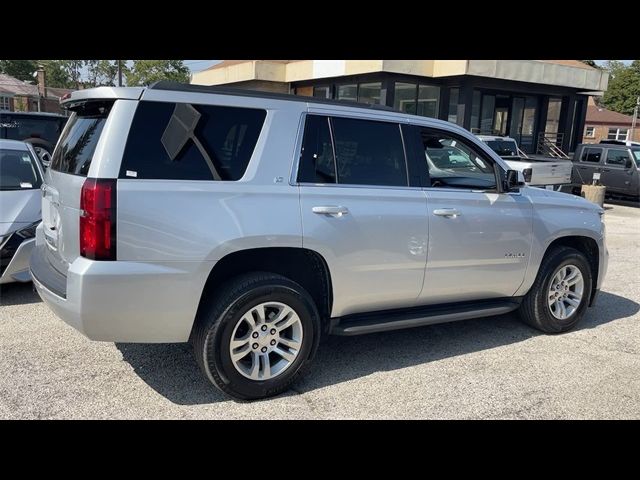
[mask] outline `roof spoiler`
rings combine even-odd
[[[105,87],[99,87],[74,91],[61,97],[60,104],[63,108],[68,109],[79,103],[95,100],[113,100],[120,99],[137,100],[141,97],[144,87]]]

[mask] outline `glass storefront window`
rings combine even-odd
[[[418,89],[417,112],[418,115],[437,118],[440,92],[440,88],[438,86],[424,85],[420,85]]]
[[[313,95],[314,97],[323,98],[331,98],[330,92],[331,94],[330,87],[328,86],[316,86],[313,91]]]
[[[339,85],[337,89],[337,100],[348,100],[356,102],[357,100],[357,84],[349,84],[347,85]]]
[[[358,102],[368,104],[380,104],[380,100],[381,90],[382,85],[380,81],[375,83],[360,83],[358,91]]]
[[[416,114],[416,105],[417,85],[410,83],[400,83],[396,82],[395,85],[394,109],[410,114]]]
[[[457,114],[459,99],[459,88],[450,88],[449,102],[448,115],[447,120],[453,123],[457,123]]]
[[[473,92],[470,129],[472,133],[480,133],[480,115],[481,93],[479,90],[474,90]]]
[[[494,95],[482,95],[482,104],[480,122],[480,134],[492,134],[493,122],[494,117],[495,97]]]
[[[560,115],[562,103],[562,98],[549,98],[548,108],[547,113],[547,119],[545,129],[545,133],[558,133]]]

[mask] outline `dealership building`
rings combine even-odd
[[[608,73],[575,60],[254,60],[225,60],[208,69],[194,74],[191,83],[203,85],[223,85],[249,89],[385,105],[404,112],[451,121],[477,134],[507,135],[515,138],[526,153],[550,153],[559,147],[564,153],[573,151],[583,137],[589,95],[602,95],[607,86]]]

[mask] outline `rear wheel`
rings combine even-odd
[[[535,282],[523,300],[520,310],[520,317],[528,324],[546,333],[561,333],[574,328],[583,317],[590,298],[592,282],[592,275],[589,262],[583,253],[571,247],[559,246],[549,251],[543,260]]]
[[[320,334],[320,320],[315,304],[307,292],[298,284],[282,276],[269,273],[256,272],[234,278],[213,298],[201,307],[194,331],[193,342],[196,358],[200,367],[213,384],[226,393],[238,399],[253,399],[269,397],[281,393],[290,387],[313,357],[318,345]]]

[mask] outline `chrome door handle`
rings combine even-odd
[[[338,217],[340,217],[349,213],[348,208],[343,206],[316,206],[312,208],[313,213],[320,214],[328,215]]]
[[[461,214],[457,209],[453,208],[442,208],[440,209],[436,209],[433,211],[434,215],[455,218],[461,215]]]

